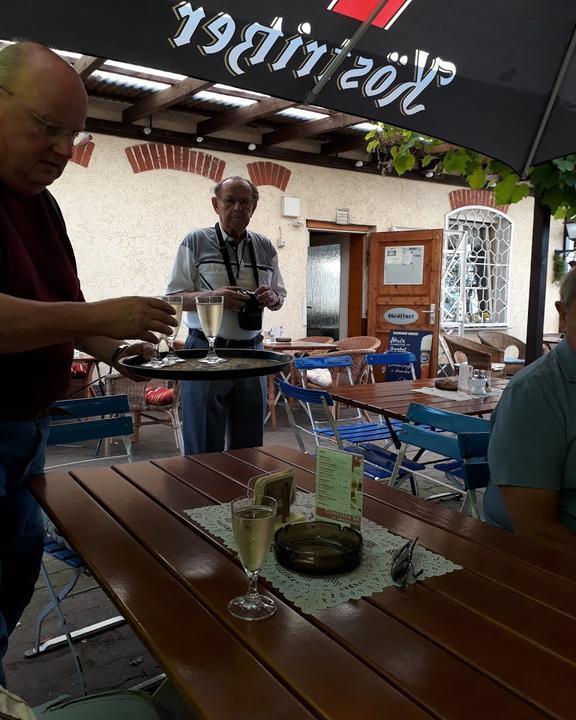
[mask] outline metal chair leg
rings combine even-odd
[[[41,568],[41,573],[49,594],[51,598],[51,602],[60,623],[73,660],[78,681],[83,695],[87,695],[87,689],[84,675],[80,659],[74,645],[63,613],[60,606],[60,602],[59,598],[56,594],[44,564],[42,561]]]

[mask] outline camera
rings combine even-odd
[[[246,289],[239,289],[238,292],[248,297],[248,299],[238,314],[239,324],[240,328],[244,330],[260,330],[262,326],[263,311],[258,302],[255,293]]]

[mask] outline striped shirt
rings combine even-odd
[[[215,227],[209,227],[193,231],[187,235],[179,246],[168,283],[167,294],[175,294],[181,292],[197,292],[214,290],[231,285],[225,263],[220,250]],[[246,238],[235,247],[232,240],[222,228],[232,270],[236,280],[235,285],[248,290],[253,290],[262,285],[268,285],[279,295],[280,303],[276,309],[280,308],[287,294],[279,268],[277,253],[269,239],[262,235],[251,231],[246,231]],[[245,330],[239,327],[237,311],[224,310],[222,323],[219,336],[226,339],[237,340],[247,340],[256,336],[259,331]],[[184,318],[189,328],[201,329],[201,325],[196,311],[187,311]],[[258,281],[256,285],[248,242],[253,245]]]

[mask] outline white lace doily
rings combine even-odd
[[[318,577],[300,574],[285,568],[278,564],[271,549],[260,575],[279,590],[286,599],[308,614],[322,609],[334,607],[352,599],[367,597],[394,584],[390,576],[390,566],[392,553],[407,540],[364,518],[362,532],[364,542],[362,563],[357,569],[345,574]],[[230,504],[221,504],[184,511],[192,520],[236,552],[236,547],[232,528]],[[414,549],[413,564],[417,571],[424,570],[418,579],[442,575],[462,568],[443,557],[428,550],[418,544]],[[292,511],[310,519],[314,518],[314,495],[298,491]]]

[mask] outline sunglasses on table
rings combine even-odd
[[[410,577],[414,580],[423,574],[423,569],[416,572],[412,560],[414,549],[419,539],[417,538],[407,542],[398,548],[393,554],[391,560],[390,572],[393,582],[400,587],[406,587]]]

